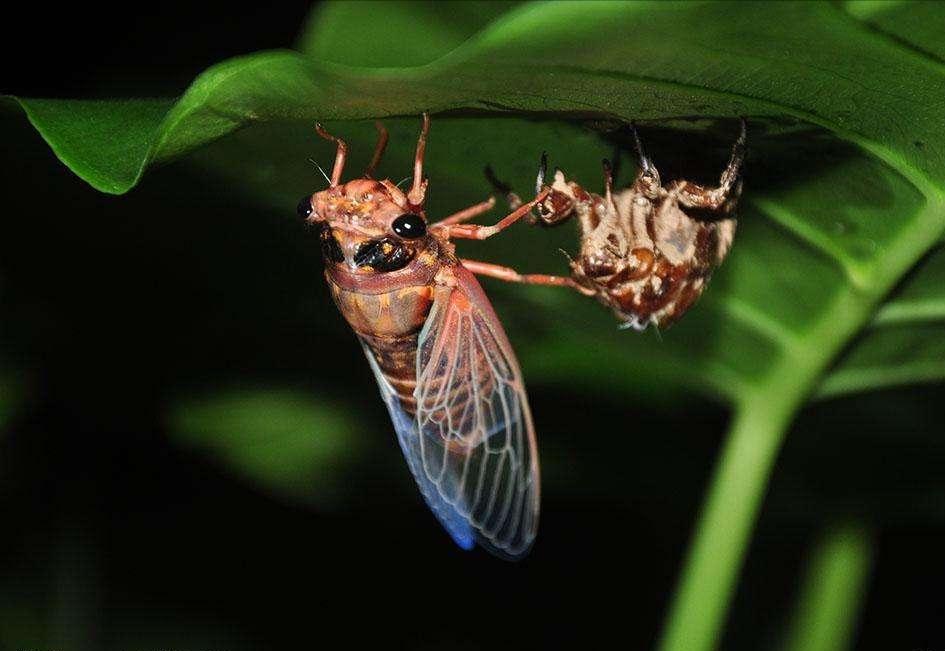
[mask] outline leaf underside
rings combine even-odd
[[[266,52],[230,60],[208,70],[177,100],[68,101],[20,99],[30,120],[68,166],[99,190],[121,194],[135,185],[148,167],[180,156],[238,130],[243,132],[201,152],[198,160],[241,184],[249,195],[291,207],[297,196],[320,187],[305,159],[314,154],[328,166],[331,147],[315,139],[309,124],[319,118],[351,141],[355,162],[372,149],[371,125],[331,121],[437,112],[429,153],[432,210],[446,212],[479,199],[489,191],[479,170],[490,163],[524,193],[530,185],[538,152],[544,150],[572,177],[592,188],[600,184],[599,159],[622,147],[625,171],[634,168],[620,124],[637,120],[657,164],[674,175],[711,182],[722,166],[740,114],[749,117],[751,150],[735,248],[697,308],[659,340],[613,330],[604,311],[579,298],[518,291],[534,307],[582,327],[557,327],[521,347],[531,375],[565,382],[578,366],[613,368],[616,389],[653,382],[699,388],[737,402],[786,371],[796,371],[797,392],[831,395],[907,381],[938,379],[944,374],[935,341],[943,321],[935,306],[935,283],[920,276],[942,272],[932,263],[913,280],[933,287],[920,305],[891,303],[861,340],[870,354],[853,351],[825,380],[823,367],[872,319],[877,303],[941,237],[945,151],[940,97],[945,96],[945,66],[935,58],[936,34],[917,30],[914,48],[883,29],[898,22],[857,6],[858,16],[831,4],[790,4],[555,3],[548,5],[465,7],[480,18],[478,24],[422,3],[386,7],[392,18],[440,35],[426,50],[417,38],[399,39],[400,49],[386,48],[382,33],[361,33],[362,3],[345,3],[322,8],[299,43],[303,50]],[[498,245],[468,253],[545,271],[564,272],[564,259],[554,249],[573,250],[573,232],[529,232],[529,257]],[[383,173],[407,175],[416,118],[390,123],[395,137]],[[931,25],[943,10],[932,4],[908,11],[915,24]],[[364,68],[341,66],[338,61],[354,61]],[[537,262],[532,250],[550,251]]]

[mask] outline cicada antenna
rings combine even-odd
[[[329,184],[331,184],[331,179],[326,173],[324,169],[319,165],[319,163],[312,158],[308,158],[309,162],[313,164],[318,170]]]

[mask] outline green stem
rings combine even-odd
[[[873,317],[879,303],[923,254],[938,244],[945,230],[945,192],[879,145],[861,143],[868,151],[896,168],[927,197],[927,204],[886,248],[882,257],[861,286],[848,285],[834,296],[830,305],[809,328],[801,341],[785,341],[780,359],[738,404],[734,421],[718,463],[684,568],[659,646],[659,651],[710,651],[717,646],[759,508],[767,488],[770,473],[793,416],[813,390],[835,356]]]
[[[755,519],[766,488],[769,475],[782,443],[793,411],[789,404],[778,410],[751,408],[745,407],[738,412],[715,471],[707,501],[698,522],[694,539],[659,648],[663,651],[708,651],[716,646],[732,595]]]
[[[872,551],[869,533],[862,526],[846,525],[828,531],[815,549],[810,561],[806,578],[801,590],[785,647],[786,651],[842,651],[849,648],[864,593],[864,585],[868,577],[872,559]]]

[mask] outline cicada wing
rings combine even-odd
[[[414,417],[405,411],[395,390],[380,368],[368,346],[362,342],[365,353],[378,384],[393,423],[398,440],[410,469],[425,500],[437,518],[453,539],[462,549],[470,550],[475,544],[475,536],[472,525],[440,493],[439,489],[429,478],[422,468],[421,459],[422,453],[417,425]]]
[[[418,459],[408,460],[421,487],[433,486],[438,496],[433,500],[427,498],[434,510],[445,502],[451,509],[449,520],[454,523],[457,516],[467,524],[479,544],[501,557],[518,558],[527,553],[537,532],[540,492],[538,457],[533,424],[520,368],[500,322],[474,276],[462,266],[455,266],[456,286],[437,289],[429,316],[418,339],[416,405],[417,445],[405,446],[405,454],[419,453]]]
[[[502,327],[474,276],[459,265],[454,268],[456,286],[437,288],[429,314],[418,339],[414,415],[408,412],[368,346],[361,342],[390,414],[402,450],[423,497],[446,530],[460,547],[471,550],[475,543],[504,558],[520,558],[528,552],[537,532],[540,482],[534,427],[519,366]]]

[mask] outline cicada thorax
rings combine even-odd
[[[426,245],[405,268],[395,272],[352,275],[337,267],[328,266],[325,274],[333,299],[343,316],[372,354],[380,369],[397,394],[406,411],[412,415],[415,408],[416,366],[418,337],[429,315],[437,286],[433,278],[443,266],[455,264],[457,260],[431,236]]]

